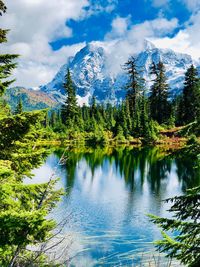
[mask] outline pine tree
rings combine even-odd
[[[170,257],[175,258],[185,265],[192,267],[200,267],[200,226],[199,222],[200,216],[200,187],[192,189],[188,190],[186,195],[181,196],[177,196],[173,198],[167,199],[166,202],[173,203],[169,211],[173,213],[175,218],[170,219],[166,218],[160,218],[153,215],[149,215],[150,219],[165,231],[170,231],[178,233],[175,237],[170,237],[166,232],[162,232],[163,240],[157,241],[156,244],[157,247],[160,252],[165,252]]]
[[[50,117],[50,123],[51,127],[55,127],[57,118],[58,118],[58,115],[55,110],[52,110]]]
[[[165,70],[164,64],[161,61],[157,64],[153,63],[151,67],[151,74],[155,76],[153,80],[153,84],[151,88],[150,97],[149,96],[150,106],[151,118],[156,121],[160,124],[164,123],[168,123],[167,122],[170,116],[170,105],[168,101],[168,85],[166,81]]]
[[[97,107],[96,98],[93,94],[92,98],[90,110],[91,112],[90,113],[91,117],[94,116],[94,118],[97,114]]]
[[[147,103],[147,99],[145,97],[145,91],[143,91],[143,95],[141,96],[140,105],[141,115],[140,113],[141,129],[141,136],[146,136],[149,126],[148,124],[149,120],[148,111]]]
[[[55,226],[55,222],[47,218],[48,213],[52,210],[58,200],[60,195],[59,191],[54,190],[55,180],[51,178],[47,184],[28,185],[23,183],[23,177],[31,177],[31,169],[40,165],[44,156],[47,155],[46,150],[34,149],[36,140],[40,135],[39,126],[44,119],[44,112],[39,111],[35,112],[23,112],[23,114],[11,115],[5,109],[0,114],[0,266],[10,267],[17,266],[28,266],[28,262],[36,266],[42,266],[45,258],[44,254],[39,255],[35,252],[26,250],[28,245],[32,246],[41,244],[51,237],[51,231]],[[13,61],[18,57],[16,55],[0,54],[0,97],[13,81],[10,77],[12,71],[16,65]],[[0,43],[6,42],[6,35],[7,31],[0,29]],[[0,0],[0,16],[7,10],[2,1]],[[21,113],[21,106],[19,112]]]
[[[61,114],[62,122],[65,124],[69,123],[69,121],[75,120],[74,119],[77,114],[78,110],[76,97],[76,93],[75,88],[73,82],[71,78],[70,70],[68,69],[65,79],[64,87],[66,92],[66,100],[61,109]]]
[[[15,114],[21,114],[23,111],[23,105],[21,97],[20,96],[18,103],[16,107]]]
[[[180,109],[182,113],[182,122],[185,124],[192,122],[196,120],[199,120],[200,114],[200,80],[198,77],[198,73],[196,68],[192,65],[191,65],[186,72],[183,93],[183,97],[179,107],[179,111]]]
[[[136,64],[136,59],[133,57],[131,57],[124,65],[124,67],[123,67],[126,71],[129,77],[129,81],[126,86],[127,92],[126,97],[129,103],[129,108],[131,117],[134,117],[137,112],[138,108],[138,99],[140,95],[141,90],[143,87],[144,80],[141,77]]]
[[[0,96],[2,96],[5,91],[10,84],[14,82],[14,80],[13,79],[9,80],[8,78],[9,78],[13,70],[16,66],[15,60],[17,59],[18,55],[10,54],[0,54]],[[8,30],[2,29],[0,29],[0,44],[6,42],[7,42],[6,33],[7,35]],[[0,1],[0,15],[1,15],[6,12],[6,7],[2,1]]]
[[[127,110],[129,110],[132,122],[131,124],[132,128],[130,132],[130,133],[136,137],[140,136],[139,135],[140,130],[140,109],[139,105],[141,93],[144,88],[144,80],[141,75],[136,64],[136,60],[133,56],[125,63],[124,68],[125,71],[126,69],[128,76],[129,74],[129,82],[128,82],[126,87],[127,91],[126,98],[128,106],[127,105]],[[127,124],[130,125],[130,123]]]

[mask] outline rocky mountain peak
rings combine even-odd
[[[113,76],[113,74],[109,73],[106,65],[107,63],[107,56],[108,48],[107,48],[99,42],[93,42],[88,44],[83,48],[72,58],[64,65],[60,69],[52,81],[46,85],[41,87],[41,90],[51,94],[59,100],[62,101],[64,92],[63,88],[64,78],[68,68],[70,68],[71,74],[77,90],[78,101],[82,104],[83,100],[87,103],[93,94],[96,96],[98,101],[103,102],[111,101],[112,103],[120,101],[125,96],[125,85],[127,81],[126,73],[119,72]],[[187,69],[193,62],[192,57],[186,54],[177,53],[169,49],[160,49],[150,42],[146,40],[144,44],[144,49],[139,53],[135,55],[138,67],[142,69],[144,78],[147,80],[147,88],[149,88],[151,84],[151,78],[149,74],[149,70],[152,62],[158,63],[160,60],[165,64],[166,72],[172,98],[174,95],[179,94],[183,87],[184,75]]]

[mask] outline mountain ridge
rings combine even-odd
[[[125,72],[122,70],[118,73],[114,75],[109,71],[107,64],[108,53],[106,47],[101,46],[101,43],[97,42],[93,42],[88,44],[83,48],[77,52],[75,56],[69,59],[66,64],[63,65],[55,76],[52,81],[45,85],[40,87],[40,90],[53,95],[59,102],[63,102],[64,87],[63,89],[64,78],[68,68],[70,69],[73,81],[74,81],[77,91],[77,96],[79,104],[82,105],[84,102],[86,105],[94,94],[99,102],[107,102],[116,103],[120,101],[124,98],[126,92],[125,87],[128,78]],[[149,90],[151,83],[151,78],[149,74],[152,62],[158,63],[160,59],[164,64],[166,68],[166,76],[167,76],[170,89],[170,95],[173,97],[181,92],[184,80],[184,75],[188,67],[192,64],[196,64],[190,55],[175,52],[169,49],[160,49],[150,42],[146,41],[144,50],[132,55],[136,58],[136,62],[139,68],[143,69],[143,76],[147,81],[147,91]]]

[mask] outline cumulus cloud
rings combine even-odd
[[[66,21],[70,19],[76,20],[81,19],[87,15],[85,8],[89,6],[89,0],[28,0],[14,0],[16,1],[5,0],[8,10],[1,20],[1,27],[10,29],[8,36],[8,42],[3,47],[4,51],[7,52],[20,54],[19,65],[15,73],[17,80],[16,85],[21,85],[29,87],[33,87],[48,82],[54,75],[60,66],[65,63],[68,57],[74,55],[84,44],[78,44],[64,47],[57,51],[53,51],[53,50],[49,43],[61,37],[71,37],[73,34],[72,29],[66,25]]]
[[[4,0],[8,8],[8,13],[4,15],[0,21],[1,27],[11,29],[8,38],[9,42],[3,46],[5,52],[20,54],[19,66],[14,73],[17,79],[16,85],[20,85],[32,87],[49,82],[53,77],[61,65],[65,63],[68,57],[72,56],[83,47],[86,43],[81,43],[63,47],[57,51],[52,50],[50,43],[60,38],[64,38],[73,37],[73,30],[66,25],[67,21],[71,19],[78,20],[82,20],[92,15],[102,12],[111,12],[116,6],[118,0],[42,0]],[[172,38],[165,36],[173,32],[179,25],[177,18],[167,19],[161,16],[156,19],[133,25],[131,23],[131,16],[124,17],[116,16],[111,25],[111,31],[105,35],[104,45],[106,46],[108,58],[108,69],[115,73],[120,72],[120,64],[123,64],[129,56],[142,50],[144,46],[144,39],[151,39],[157,46],[171,48],[177,51],[186,52],[197,58],[200,54],[198,47],[200,47],[199,33],[200,15],[197,10],[200,4],[199,0],[182,0],[188,8],[194,11],[190,20],[183,31],[181,30]],[[160,7],[172,0],[152,0],[154,6]]]
[[[123,17],[119,17],[118,15],[112,22],[111,27],[112,25],[112,30],[107,35],[106,33],[105,39],[112,39],[123,36],[127,33],[128,28],[131,22],[131,16]]]
[[[118,4],[118,0],[90,0],[90,6],[88,10],[87,11],[87,15],[89,16],[93,14],[98,14],[103,12],[110,13],[115,9],[117,4]]]
[[[200,31],[199,27],[200,23],[200,12],[199,10],[196,14],[192,15],[190,19],[185,28],[185,29],[179,31],[174,37],[170,38],[171,37],[157,38],[152,38],[152,40],[156,46],[160,47],[161,48],[170,48],[178,52],[187,53],[191,55],[194,59],[196,59],[200,58],[200,49],[199,51],[200,43]]]
[[[36,56],[33,55],[32,57],[28,56],[23,56],[23,59],[19,61],[18,69],[17,67],[13,73],[13,74],[17,79],[16,85],[28,87],[38,87],[39,85],[43,85],[50,81],[55,75],[58,70],[62,65],[66,63],[68,58],[75,55],[77,51],[78,51],[85,46],[85,43],[81,43],[73,45],[62,47],[59,51],[52,51],[50,47],[46,47],[43,52],[43,54],[41,50],[41,57],[40,59]],[[19,52],[23,51],[23,45],[19,44],[18,48]],[[11,45],[10,52],[14,50]],[[31,47],[29,50],[33,49]]]
[[[158,8],[163,7],[168,8],[170,4],[175,2],[177,4],[182,4],[186,6],[186,7],[189,11],[196,12],[200,7],[200,1],[198,0],[172,0],[174,1],[170,0],[151,0],[153,6]],[[149,0],[145,0],[147,1]]]
[[[154,7],[159,7],[166,6],[172,1],[170,0],[152,0],[152,3]]]
[[[142,23],[130,26],[130,17],[124,18],[117,17],[112,23],[112,31],[105,36],[105,42],[107,42],[107,65],[108,71],[115,75],[121,71],[122,71],[121,66],[126,62],[127,58],[136,53],[140,52],[144,47],[146,43],[146,39],[158,38],[162,37],[171,32],[178,27],[178,20],[175,18],[168,20],[165,18],[158,18],[150,21],[146,21]],[[120,24],[119,31],[114,28],[117,28]]]
[[[178,0],[185,4],[188,9],[195,12],[200,8],[200,1],[198,0]]]

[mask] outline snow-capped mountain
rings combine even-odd
[[[64,92],[63,85],[68,67],[70,69],[73,81],[74,81],[77,91],[77,96],[79,104],[88,103],[93,93],[101,103],[102,101],[106,102],[109,101],[113,103],[121,100],[126,95],[125,86],[128,78],[125,72],[121,69],[117,73],[113,74],[109,72],[108,63],[108,51],[105,46],[101,46],[98,42],[94,42],[87,45],[77,53],[74,57],[69,59],[67,63],[61,67],[59,71],[51,82],[40,88],[41,90],[53,95],[53,96],[62,101]],[[166,74],[170,88],[171,97],[177,94],[179,94],[183,87],[184,75],[187,69],[193,62],[192,57],[186,54],[176,53],[174,51],[166,49],[158,49],[153,44],[146,40],[144,48],[140,53],[134,54],[135,59],[136,58],[138,67],[142,69],[144,78],[147,82],[146,86],[149,88],[151,84],[150,69],[152,62],[158,63],[160,60],[165,64]]]

